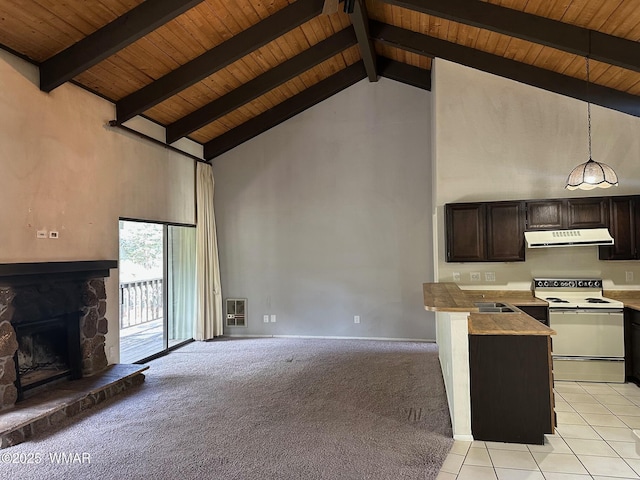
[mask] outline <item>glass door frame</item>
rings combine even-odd
[[[163,300],[163,318],[162,323],[163,327],[162,346],[162,350],[132,363],[136,364],[141,364],[146,362],[163,356],[187,344],[196,341],[192,338],[188,339],[169,346],[169,281],[169,226],[192,228],[196,228],[196,224],[189,224],[152,220],[148,220],[137,218],[119,217],[118,222],[118,226],[122,222],[134,222],[161,225],[163,234],[162,268],[163,274],[163,286],[162,290]],[[120,317],[119,319],[119,340],[120,338]],[[120,248],[120,235],[117,242]]]

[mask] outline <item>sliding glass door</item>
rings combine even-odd
[[[192,228],[169,225],[168,230],[167,245],[168,249],[167,262],[168,289],[167,294],[167,322],[168,348],[193,338],[196,303],[195,298],[196,264],[195,260],[196,250],[196,229]]]
[[[195,228],[138,221],[120,220],[120,363],[133,363],[161,353],[192,338],[195,318]]]

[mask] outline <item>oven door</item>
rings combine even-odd
[[[554,308],[549,311],[549,325],[557,333],[552,339],[554,380],[625,383],[624,343],[624,330],[623,313],[621,309],[572,309]]]

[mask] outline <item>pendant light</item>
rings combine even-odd
[[[589,95],[590,71],[589,56],[586,56],[587,94],[588,124],[588,146],[589,160],[586,162],[575,167],[568,176],[565,188],[569,190],[577,190],[575,189],[590,190],[596,188],[608,188],[612,186],[618,186],[618,179],[616,173],[609,165],[594,161],[592,157],[591,120],[591,107]]]

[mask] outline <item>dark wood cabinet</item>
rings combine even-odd
[[[640,385],[640,311],[625,307],[625,368],[627,379],[635,382]]]
[[[485,205],[481,203],[467,203],[465,204],[448,204],[445,208],[447,258],[447,262],[469,262],[484,261],[486,258],[485,233]]]
[[[446,262],[508,262],[525,260],[524,230],[547,230],[608,228],[614,239],[614,245],[599,247],[599,259],[604,260],[640,260],[640,196],[593,197],[557,199],[445,204],[446,246]]]
[[[640,323],[631,323],[631,337],[632,349],[631,358],[632,356],[631,365],[631,371],[632,375],[635,379],[640,380]]]
[[[521,310],[525,313],[539,321],[544,324],[548,326],[549,325],[548,312],[548,307],[544,306],[533,305],[521,306],[516,304],[515,306]]]
[[[495,202],[497,203],[486,203],[486,227],[487,261],[523,261],[525,257],[524,224],[524,202]]]
[[[527,230],[546,230],[592,228],[607,227],[609,215],[608,198],[595,197],[591,198],[539,200],[526,202],[527,214]]]
[[[447,204],[445,208],[447,262],[519,261],[524,261],[524,202],[490,202],[488,203],[473,203]]]
[[[567,199],[567,228],[571,229],[590,228],[607,228],[609,221],[609,197],[595,197],[593,198],[587,198]]]
[[[537,200],[526,202],[527,218],[527,230],[554,230],[563,228],[566,224],[564,200]]]
[[[610,213],[609,230],[614,240],[614,246],[599,247],[599,258],[602,260],[635,260],[640,258],[640,248],[637,247],[640,242],[640,197],[632,196],[624,197],[610,197]]]
[[[553,433],[555,425],[550,337],[541,335],[469,335],[470,390],[471,396],[471,426],[474,439],[478,440],[532,444],[544,444],[544,433]]]

